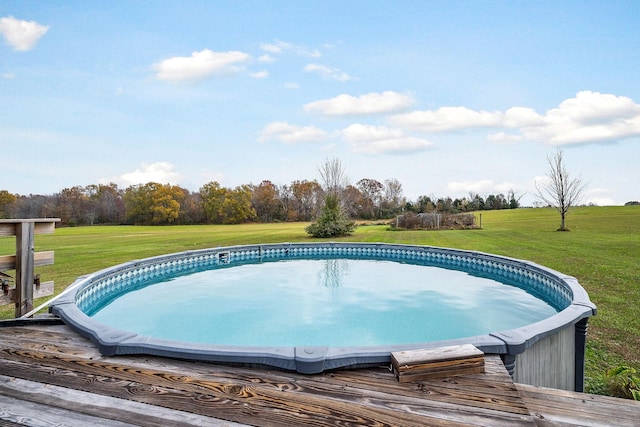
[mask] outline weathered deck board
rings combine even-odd
[[[517,384],[517,388],[540,427],[549,426],[568,425],[593,426],[591,427],[610,426],[623,427],[640,426],[640,402],[603,396],[599,396],[538,387],[527,385]]]
[[[416,382],[421,380],[437,378],[444,378],[461,375],[468,375],[484,372],[484,353],[471,344],[462,344],[431,349],[399,351],[391,353],[391,362],[394,373],[400,382]]]
[[[114,426],[124,425],[128,426],[132,425],[150,427],[169,424],[175,427],[202,426],[225,426],[232,427],[241,425],[224,421],[217,421],[209,417],[202,417],[186,412],[168,410],[162,407],[154,406],[150,414],[148,405],[126,400],[103,396],[71,389],[4,376],[0,376],[0,392],[5,418],[19,419],[20,415],[31,416],[35,413],[40,414],[37,418],[53,425],[78,425],[82,427],[93,425],[103,425],[107,423]],[[55,414],[61,412],[65,414],[61,422]],[[130,420],[135,420],[135,424],[130,424]]]
[[[88,416],[75,411],[70,411],[51,406],[39,404],[26,400],[18,399],[7,396],[2,396],[2,402],[0,405],[0,419],[7,425],[34,426],[81,427],[100,425],[104,422],[101,417]],[[113,427],[133,427],[136,425],[127,423],[110,420],[109,425]]]
[[[479,376],[460,379],[468,388],[462,390],[446,380],[437,381],[409,387],[397,385],[392,376],[386,369],[377,370],[376,383],[369,381],[359,384],[357,375],[350,375],[355,371],[308,377],[304,376],[295,379],[277,372],[269,372],[268,378],[272,381],[273,390],[286,391],[295,390],[310,397],[315,395],[323,397],[332,396],[352,403],[365,402],[369,411],[375,407],[375,401],[386,401],[387,405],[414,406],[412,412],[421,413],[425,416],[432,416],[442,410],[444,404],[465,406],[459,411],[463,414],[469,412],[468,407],[475,413],[483,409],[525,415],[529,413],[519,400],[517,392],[503,368],[498,367],[498,374],[493,375],[499,379],[493,389],[500,392],[488,397],[485,391],[474,392],[467,389],[474,389],[474,383],[487,384],[488,377]],[[140,375],[155,375],[155,384],[176,388],[175,382],[162,380],[169,375],[180,375],[176,372],[171,374],[171,368],[156,364],[155,371],[148,371],[152,364],[147,361],[141,369],[133,375],[131,370],[117,365],[100,364],[67,358],[69,354],[78,354],[77,348],[63,348],[62,339],[56,344],[38,336],[38,332],[32,332],[27,339],[22,339],[17,350],[5,349],[4,359],[19,360],[27,358],[27,363],[41,363],[58,368],[67,367],[72,363],[81,363],[75,370],[87,371],[87,365],[93,365],[103,373],[112,370],[118,370],[121,376],[126,371],[126,379],[144,383],[149,381]],[[188,367],[201,380],[207,381],[202,387],[212,387],[216,390],[232,387],[253,387],[258,382],[263,382],[262,387],[266,386],[263,378],[256,378],[256,373],[261,376],[264,371],[248,370],[191,363]],[[379,388],[382,380],[385,388],[383,392],[375,390]],[[499,389],[498,384],[506,384],[503,390]],[[196,365],[205,368],[198,372]],[[510,398],[499,397],[511,393]],[[494,416],[485,410],[485,416]],[[429,396],[429,401],[425,400],[424,396]],[[96,353],[91,357],[100,357]],[[65,355],[62,360],[59,355]]]
[[[512,409],[512,402],[459,392],[434,384],[433,389],[445,390],[437,393],[413,384],[399,385],[388,368],[368,369],[377,382],[358,381],[364,377],[357,371],[346,371],[310,376],[256,369],[238,368],[147,357],[102,358],[88,341],[71,332],[64,326],[3,328],[5,338],[0,353],[0,373],[34,382],[85,391],[97,395],[129,400],[247,424],[266,425],[480,425],[491,419],[493,425],[533,425],[521,402]],[[513,399],[517,399],[517,392],[512,384]]]
[[[572,399],[583,395],[575,393],[561,395],[545,393],[545,389],[526,389],[514,384],[497,356],[486,356],[484,373],[400,384],[388,367],[337,371],[308,376],[282,371],[236,367],[147,356],[103,357],[91,342],[64,325],[0,326],[0,425],[16,425],[19,417],[34,417],[32,421],[44,421],[39,425],[56,425],[58,418],[37,419],[45,413],[64,414],[67,420],[58,425],[72,425],[71,420],[85,420],[93,417],[103,425],[237,426],[241,425],[274,426],[310,425],[443,426],[521,426],[582,425],[570,421]],[[611,414],[618,410],[615,399],[604,404]],[[636,406],[626,407],[625,420],[632,420]],[[598,412],[596,403],[591,403],[592,412]]]
[[[422,425],[426,422],[432,425],[449,425],[440,421],[442,410],[451,410],[451,418],[462,424],[475,424],[474,420],[492,419],[494,425],[526,425],[526,417],[517,417],[512,414],[457,405],[431,405],[429,401],[405,399],[397,400],[383,395],[366,397],[354,395],[353,391],[339,395],[335,389],[332,396],[310,393],[298,383],[295,389],[282,388],[279,384],[264,382],[254,385],[245,384],[241,381],[228,382],[174,374],[155,370],[132,368],[126,365],[56,356],[26,351],[5,350],[0,365],[0,373],[12,375],[38,382],[73,388],[102,395],[162,406],[177,410],[188,410],[197,414],[246,423],[255,422],[255,415],[259,414],[261,420],[274,425],[287,425],[303,423],[307,425],[377,425]]]

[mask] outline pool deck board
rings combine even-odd
[[[91,342],[64,325],[42,324],[38,325],[0,326],[0,426],[27,425],[83,426],[90,425],[119,426],[291,426],[295,425],[326,426],[372,425],[405,426],[515,426],[640,425],[640,402],[514,384],[497,356],[487,355],[485,359],[485,373],[419,381],[414,383],[400,383],[387,366],[307,375],[274,370],[218,365],[142,355],[103,357]]]

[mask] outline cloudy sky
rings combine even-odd
[[[361,179],[397,179],[411,201],[422,195],[456,197],[516,192],[525,204],[534,203],[535,181],[548,173],[547,157],[562,148],[568,170],[588,184],[585,201],[601,205],[620,204],[640,198],[640,1],[621,1],[301,1],[27,1],[3,0],[0,4],[0,189],[20,194],[52,194],[70,186],[114,182],[121,186],[147,182],[174,183],[194,192],[211,180],[228,187],[270,180],[279,186],[300,179],[319,179],[317,168],[327,159],[340,159],[352,184]]]

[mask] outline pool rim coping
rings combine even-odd
[[[397,351],[433,348],[466,343],[470,343],[486,353],[515,356],[522,353],[540,340],[596,314],[596,308],[576,278],[529,261],[475,251],[419,245],[384,243],[338,242],[283,243],[225,246],[166,254],[122,263],[79,278],[64,291],[49,302],[49,311],[59,317],[68,325],[95,343],[102,355],[109,356],[131,354],[144,354],[201,361],[258,366],[267,366],[310,374],[338,368],[382,365],[389,364],[391,353]],[[504,264],[515,263],[525,269],[551,275],[572,293],[571,303],[563,310],[545,319],[519,328],[463,338],[419,343],[375,346],[332,347],[322,346],[273,347],[265,346],[238,346],[207,344],[170,340],[146,336],[110,327],[94,320],[78,307],[76,301],[79,292],[104,278],[119,272],[138,268],[142,265],[157,263],[175,257],[192,257],[207,253],[218,253],[250,248],[262,248],[293,247],[345,247],[352,246],[382,248],[432,250],[449,254],[488,259]]]

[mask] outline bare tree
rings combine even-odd
[[[326,192],[336,194],[340,192],[345,187],[347,180],[344,169],[340,160],[336,158],[332,159],[326,159],[324,163],[318,169]]]
[[[565,218],[570,208],[580,203],[586,186],[580,178],[572,178],[565,166],[563,159],[563,152],[559,148],[553,156],[548,157],[549,170],[545,181],[539,185],[535,183],[536,189],[538,193],[537,197],[545,203],[553,207],[560,213],[561,219],[561,225],[558,231],[567,231],[568,229],[565,224]]]
[[[399,213],[404,205],[404,199],[402,194],[403,192],[401,183],[397,179],[394,178],[385,180],[384,184],[384,192],[383,196],[385,208],[389,211],[385,214],[391,216]]]

